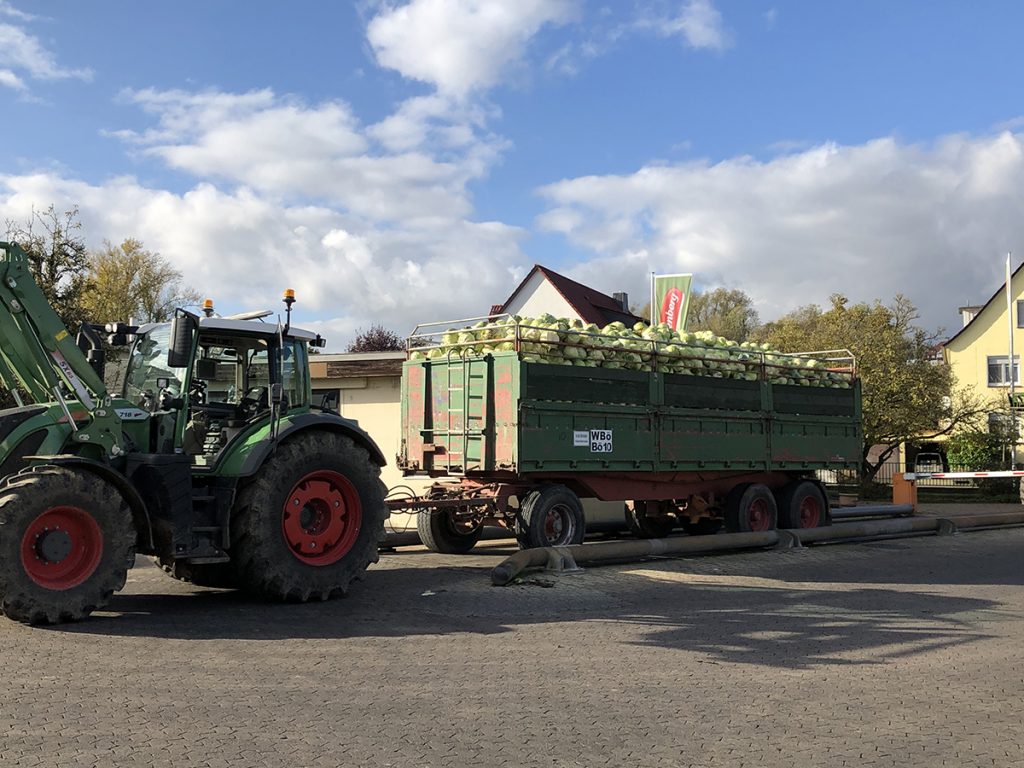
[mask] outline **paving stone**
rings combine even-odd
[[[386,555],[346,599],[313,605],[267,605],[233,593],[180,585],[141,559],[109,609],[78,625],[32,629],[0,620],[0,671],[8,689],[0,704],[0,765],[262,766],[508,766],[564,768],[571,766],[1024,766],[1019,708],[1024,696],[1024,528],[953,536],[653,561],[533,578],[503,589],[490,586],[489,569],[513,551],[506,542],[488,542],[466,557],[439,556],[413,548]]]

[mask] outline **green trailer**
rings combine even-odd
[[[522,547],[580,543],[586,527],[580,498],[623,501],[627,522],[641,536],[662,536],[678,526],[689,532],[744,531],[817,526],[830,523],[827,499],[816,472],[857,469],[862,448],[860,385],[850,353],[807,353],[793,360],[818,359],[832,386],[779,384],[778,368],[765,354],[744,352],[741,373],[702,375],[667,374],[657,361],[666,353],[657,342],[634,370],[526,362],[537,355],[524,354],[524,329],[516,325],[511,349],[483,349],[471,339],[445,346],[430,343],[434,332],[421,326],[411,338],[413,354],[404,364],[402,382],[402,440],[398,461],[406,475],[429,475],[437,480],[425,497],[392,503],[392,507],[417,510],[420,536],[432,550],[465,553],[478,541],[484,525],[501,525],[514,530]]]

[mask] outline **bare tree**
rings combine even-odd
[[[29,220],[23,224],[8,219],[5,223],[8,240],[15,242],[26,252],[33,276],[51,305],[69,329],[74,330],[85,318],[82,303],[88,285],[87,272],[87,251],[82,237],[77,205],[60,214],[52,204],[42,212],[33,208]]]
[[[351,353],[364,352],[403,351],[405,347],[403,339],[394,332],[376,323],[366,330],[357,329],[355,338],[348,346],[346,351]]]

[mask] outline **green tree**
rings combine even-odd
[[[78,208],[74,207],[61,214],[51,205],[43,212],[33,209],[29,221],[20,224],[11,220],[6,221],[7,239],[20,245],[27,255],[33,276],[50,303],[70,332],[74,332],[86,317],[81,304],[87,288],[87,251],[81,235],[81,224],[78,220]]]
[[[926,441],[975,422],[986,409],[986,403],[971,390],[957,388],[951,370],[938,358],[937,348],[940,332],[930,333],[916,324],[918,317],[915,306],[905,297],[899,294],[889,306],[879,302],[850,304],[846,297],[836,294],[831,297],[831,305],[826,311],[815,305],[805,306],[761,328],[755,336],[779,349],[792,352],[819,350],[846,349],[855,355],[862,384],[864,445],[862,463],[865,479],[871,479],[903,442],[914,440]],[[868,450],[876,444],[884,447],[874,462],[868,461]]]
[[[405,351],[404,340],[396,333],[377,323],[366,330],[357,329],[355,338],[348,346],[346,351],[350,353],[396,351]]]
[[[687,331],[697,331],[706,330],[726,338],[740,342],[747,341],[760,325],[758,314],[754,308],[752,299],[743,291],[736,289],[717,288],[706,292],[692,291],[687,312]]]
[[[759,316],[753,305],[753,301],[743,290],[735,289],[717,288],[706,292],[692,291],[688,305],[686,329],[690,331],[710,331],[725,338],[741,342],[750,339],[760,326]],[[632,312],[648,322],[650,314],[650,300],[641,306],[631,308]]]
[[[990,470],[999,469],[1004,462],[1005,446],[1002,438],[998,434],[970,429],[958,432],[950,436],[946,444],[947,457],[951,468],[974,470]]]
[[[160,322],[168,320],[176,307],[198,303],[200,296],[196,291],[182,284],[182,273],[173,267],[160,254],[147,250],[139,240],[128,238],[116,246],[105,240],[102,249],[89,254],[86,274],[89,288],[82,300],[83,308],[91,321],[102,323],[133,319],[137,322]]]

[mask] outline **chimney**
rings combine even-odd
[[[973,320],[983,307],[977,306],[963,306],[958,308],[958,310],[962,316],[963,326],[965,327]]]
[[[625,292],[617,292],[612,295],[613,300],[617,303],[624,312],[629,312],[628,299],[628,294]]]

